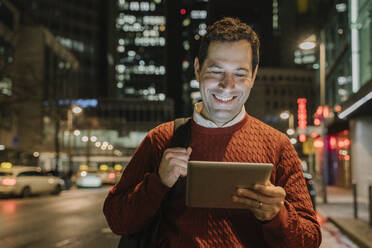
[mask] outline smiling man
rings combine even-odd
[[[218,127],[222,127],[227,123],[235,118],[244,108],[244,104],[248,98],[256,76],[258,65],[253,68],[252,61],[252,49],[250,43],[246,40],[241,40],[232,42],[216,41],[211,43],[208,48],[208,55],[201,66],[198,58],[196,58],[194,66],[196,79],[200,82],[200,90],[203,102],[199,104],[201,109],[201,114],[207,119],[215,123]]]
[[[319,247],[321,240],[320,228],[316,218],[303,176],[299,159],[293,147],[285,135],[261,122],[246,113],[244,105],[254,84],[259,62],[259,40],[255,32],[247,25],[234,18],[224,18],[211,25],[202,40],[199,54],[194,63],[195,75],[200,84],[202,102],[196,104],[191,122],[191,139],[188,148],[168,148],[173,132],[173,122],[164,123],[150,131],[136,151],[124,172],[120,181],[110,192],[105,202],[104,213],[111,228],[116,234],[125,235],[140,232],[157,214],[164,200],[167,199],[164,211],[166,220],[161,222],[156,240],[156,247],[177,247],[182,248],[205,247],[221,248],[230,247],[284,247],[288,248],[311,247]],[[238,188],[231,201],[238,202],[246,205],[246,209],[228,209],[190,208],[185,205],[185,178],[187,174],[187,164],[189,160],[266,163],[275,164],[269,182],[264,185],[255,185],[253,190]],[[183,192],[175,197],[167,198],[169,192],[180,176]]]

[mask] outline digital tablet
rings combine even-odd
[[[257,183],[263,184],[269,180],[273,166],[271,163],[253,163],[231,162],[194,161],[189,161],[187,170],[186,189],[186,205],[190,207],[215,208],[247,208],[244,204],[232,202],[232,195],[236,193],[236,188],[252,188],[253,185]]]

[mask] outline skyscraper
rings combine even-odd
[[[109,91],[111,96],[119,99],[128,98],[145,99],[151,101],[165,101],[166,85],[166,17],[165,13],[166,9],[165,1],[160,0],[152,1],[131,1],[117,0],[115,1],[110,1],[110,16],[109,29],[111,29],[109,41],[109,53],[108,57],[109,65],[109,80],[110,84]]]
[[[56,38],[62,45],[71,51],[80,63],[79,71],[76,76],[69,78],[63,87],[64,92],[62,98],[72,99],[81,98],[90,98],[103,97],[107,95],[105,84],[106,84],[106,66],[105,53],[106,35],[105,31],[106,17],[106,5],[105,1],[96,0],[78,1],[50,1],[34,0],[26,1],[14,0],[15,4],[22,14],[21,22],[30,25],[40,25],[46,27]],[[60,72],[72,65],[58,62],[56,67]]]

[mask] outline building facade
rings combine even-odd
[[[351,37],[350,41],[351,57],[352,61],[351,66],[351,86],[349,92],[350,96],[341,103],[341,110],[338,117],[349,122],[349,138],[351,141],[350,151],[351,173],[351,181],[357,185],[358,194],[361,198],[368,199],[368,186],[372,184],[372,169],[369,162],[372,158],[371,146],[372,134],[372,68],[371,64],[372,44],[372,29],[371,22],[372,2],[364,0],[356,1],[352,0],[348,2],[349,10],[349,18]]]
[[[362,0],[351,0],[349,1],[337,1],[333,3],[333,7],[329,14],[327,24],[323,27],[324,37],[323,41],[326,48],[326,66],[325,103],[329,108],[329,115],[321,114],[327,128],[327,135],[324,143],[326,155],[324,175],[327,185],[335,185],[349,188],[353,184],[357,184],[358,196],[364,199],[368,199],[368,185],[372,185],[372,171],[369,163],[371,159],[372,117],[372,77],[371,56],[372,52],[371,25],[372,2]]]

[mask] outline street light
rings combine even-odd
[[[74,130],[74,134],[75,136],[79,136],[81,134],[80,130],[76,130],[78,129]]]
[[[291,144],[295,145],[297,143],[297,139],[295,138],[291,138],[290,140]]]
[[[72,156],[71,145],[73,125],[73,115],[78,115],[82,113],[82,109],[80,106],[74,105],[72,107],[68,109],[67,114],[67,123],[68,141],[68,157],[69,171],[72,172]],[[80,135],[80,131],[78,130],[74,130],[74,132],[73,132],[75,136],[79,136]]]
[[[294,128],[294,115],[288,111],[283,111],[285,112],[280,113],[280,118],[284,120],[287,120],[288,118],[288,128],[286,132],[289,136],[293,135],[295,133]]]
[[[319,44],[319,72],[320,94],[320,105],[324,110],[325,103],[326,71],[326,57],[325,38],[325,34],[324,30],[321,30],[320,34],[320,38],[317,42],[315,35],[312,35],[299,44],[299,48],[305,50],[315,48],[317,43]],[[326,181],[327,167],[326,160],[327,162],[326,147],[325,145],[323,147],[322,162],[322,180],[323,202],[327,204],[327,191],[326,187],[327,183]],[[325,140],[327,131],[326,130],[326,126],[324,122],[324,117],[320,124],[321,132],[320,136],[324,144],[325,144]],[[311,42],[314,45],[310,45]]]
[[[80,106],[74,105],[72,108],[72,112],[75,114],[80,114],[82,112],[82,108]]]
[[[314,49],[316,46],[316,36],[313,34],[308,37],[303,41],[299,44],[299,48],[303,50],[307,50]]]

